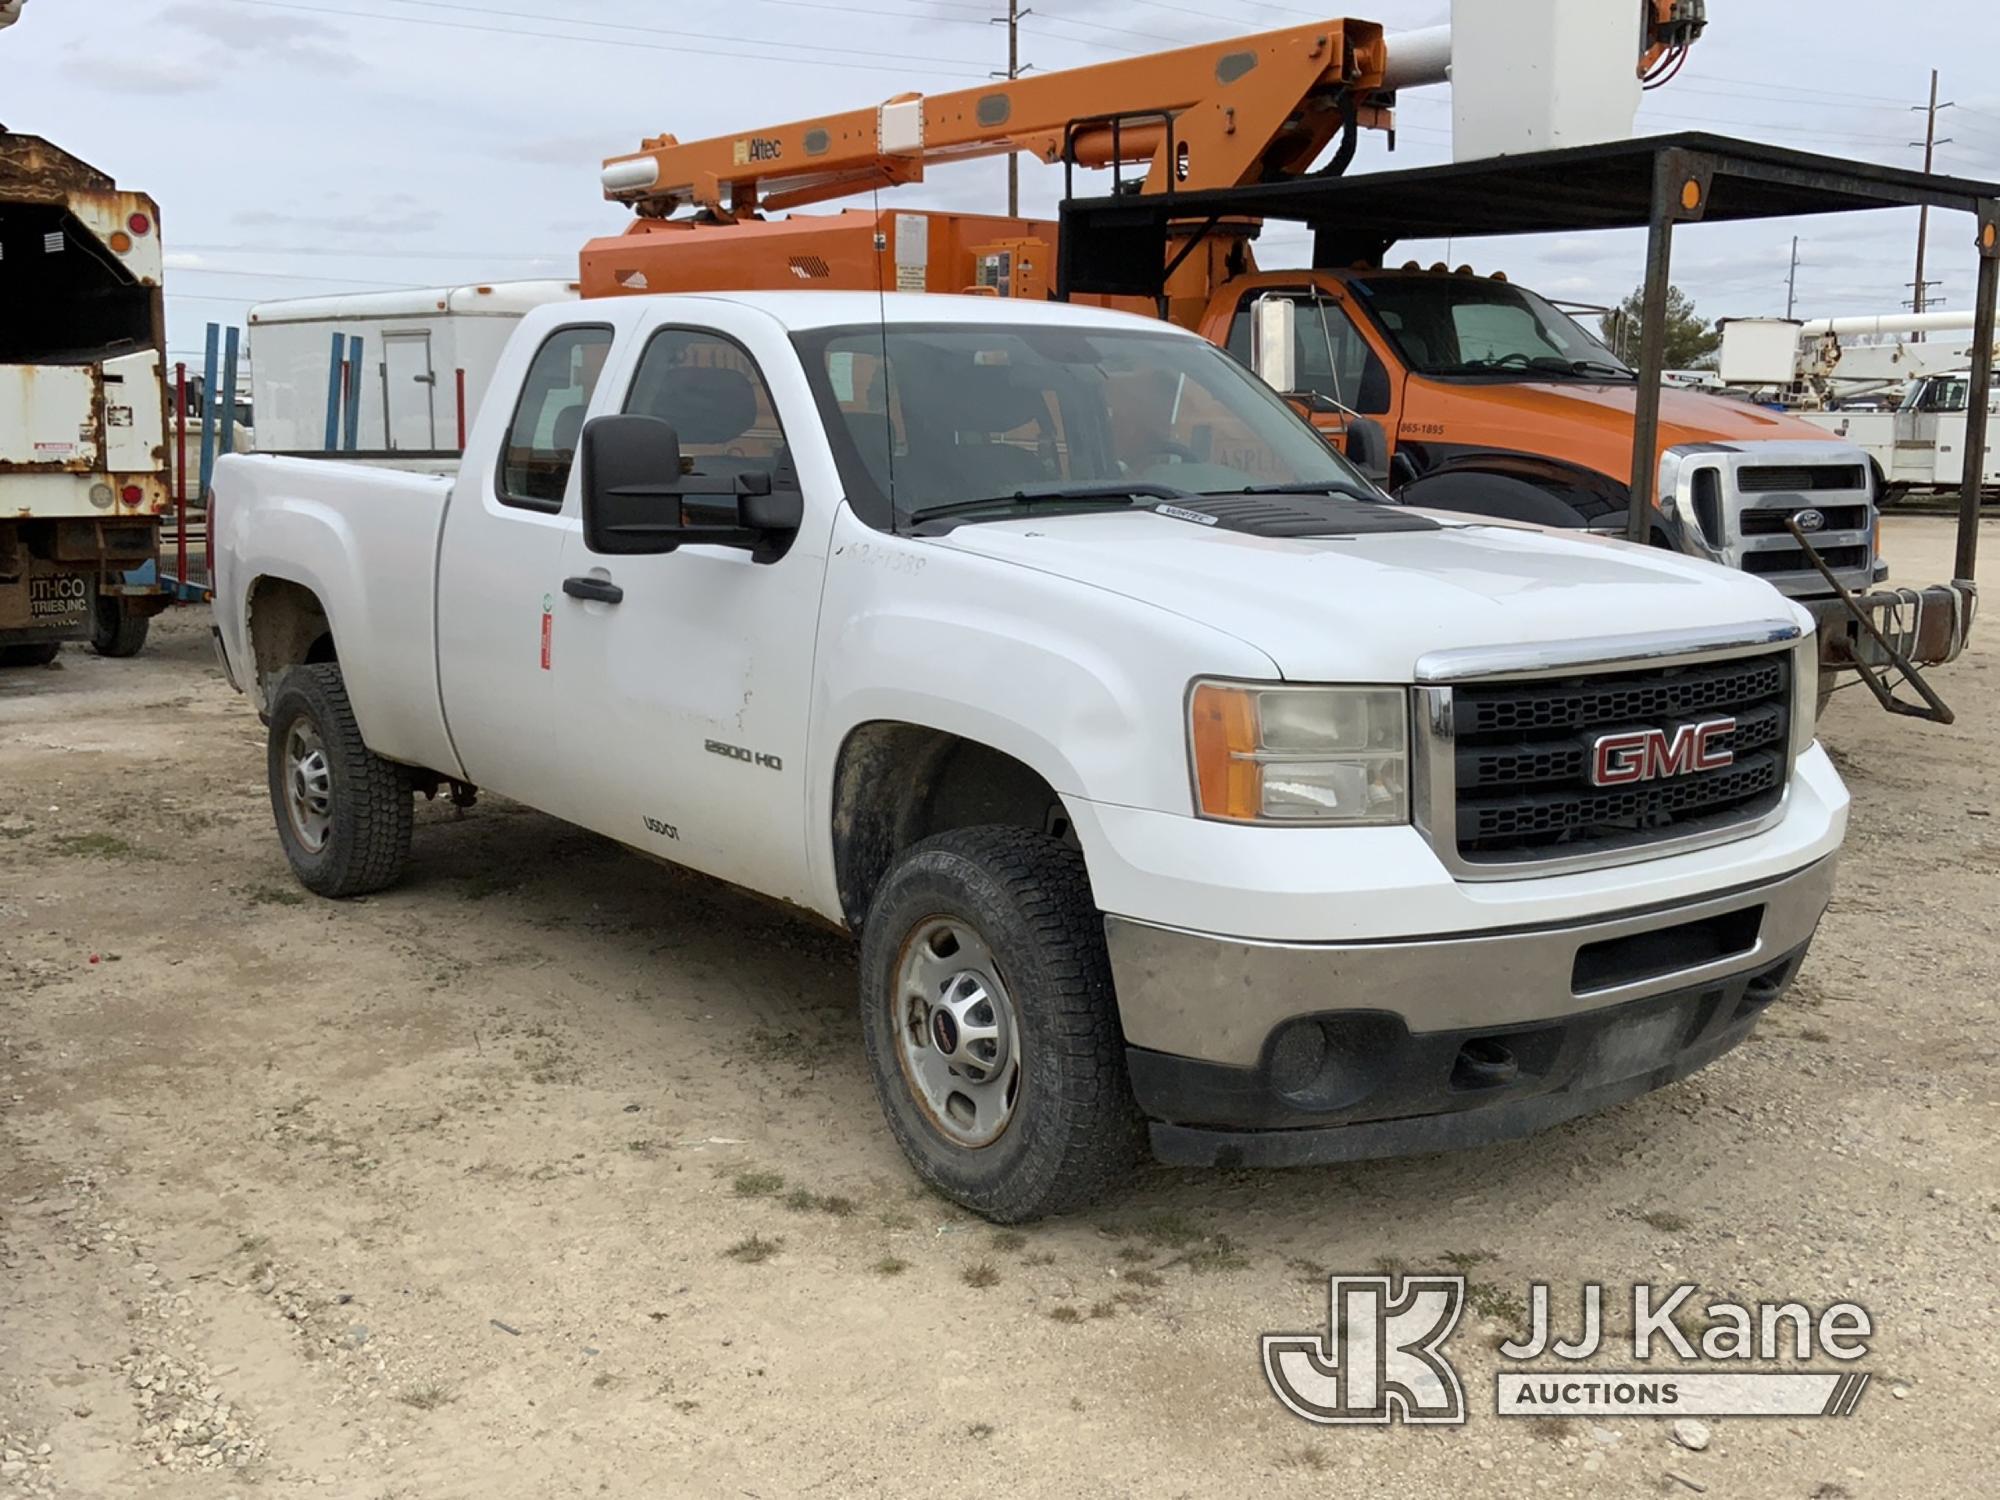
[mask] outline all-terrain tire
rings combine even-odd
[[[413,819],[413,793],[404,770],[367,749],[354,718],[339,667],[331,662],[292,667],[278,681],[270,699],[267,769],[273,813],[287,858],[299,882],[319,895],[340,898],[362,895],[393,885],[407,864]],[[316,842],[303,814],[294,810],[293,730],[305,725],[321,751],[318,784],[325,790],[323,823]]]
[[[0,646],[0,667],[35,667],[46,666],[55,661],[61,649],[61,642],[44,642],[40,643]]]
[[[134,656],[142,649],[148,636],[150,621],[148,617],[131,613],[124,606],[122,598],[116,595],[96,595],[93,600],[92,623],[90,646],[94,653],[102,657],[122,659]]]
[[[863,1037],[873,1077],[890,1129],[923,1179],[950,1199],[995,1222],[1014,1223],[1083,1208],[1127,1180],[1140,1158],[1141,1122],[1131,1093],[1103,929],[1080,853],[1052,837],[1019,828],[992,826],[954,830],[915,844],[896,861],[875,894],[863,929],[861,959]],[[911,943],[941,918],[967,925],[988,950],[1011,1009],[1019,1062],[1018,1088],[1003,1133],[986,1145],[966,1146],[943,1130],[906,1070],[903,1029],[911,1025],[904,969]]]

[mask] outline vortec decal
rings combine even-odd
[[[1736,731],[1738,720],[1732,717],[1679,726],[1671,732],[1656,728],[1598,736],[1592,747],[1591,781],[1601,787],[1628,785],[1653,780],[1722,769],[1734,763],[1734,750],[1713,742]]]

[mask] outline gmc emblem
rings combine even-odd
[[[1726,768],[1734,762],[1733,749],[1715,745],[1714,741],[1737,730],[1737,719],[1730,717],[1679,726],[1671,732],[1655,728],[1599,736],[1592,745],[1591,780],[1598,787],[1617,786]]]

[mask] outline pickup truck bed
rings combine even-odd
[[[233,464],[211,519],[215,549],[249,577],[285,581],[311,594],[323,619],[340,618],[347,651],[367,654],[369,671],[349,675],[346,689],[372,748],[388,759],[458,775],[460,771],[443,716],[438,677],[435,594],[439,542],[452,479],[332,460],[267,457]],[[296,592],[274,590],[263,599],[286,622],[264,642],[266,650],[289,655],[310,651],[312,643],[296,640],[301,631],[326,632],[309,609],[301,616]],[[258,621],[246,614],[246,628],[255,635]]]

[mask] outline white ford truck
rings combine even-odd
[[[1794,977],[1830,895],[1849,799],[1813,734],[1815,664],[1809,618],[1760,580],[1666,552],[1390,504],[1244,369],[1197,336],[1121,314],[990,299],[797,293],[588,301],[530,312],[512,339],[455,480],[296,457],[225,457],[214,481],[217,638],[230,674],[267,719],[270,792],[282,845],[307,888],[335,897],[386,887],[405,864],[415,794],[487,788],[651,854],[771,896],[859,934],[862,1039],[891,1129],[927,1181],[1003,1222],[1080,1206],[1114,1185],[1146,1144],[1168,1162],[1288,1165],[1466,1146],[1528,1132],[1672,1082],[1738,1044]]]

